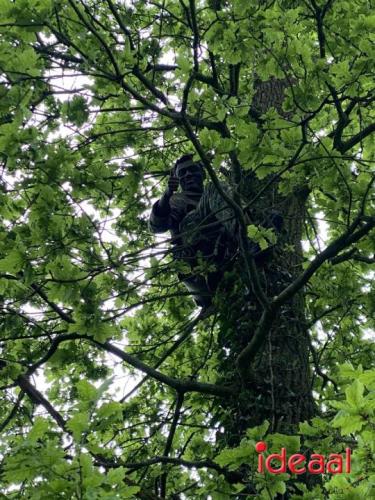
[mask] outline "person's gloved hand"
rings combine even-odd
[[[174,194],[173,193],[177,191],[179,186],[179,178],[172,173],[171,174],[168,180],[168,186],[166,190],[166,194],[170,197]]]

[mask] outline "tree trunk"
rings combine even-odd
[[[259,425],[267,419],[270,423],[270,432],[295,433],[299,422],[311,418],[314,413],[311,376],[309,366],[309,345],[306,327],[303,292],[299,292],[278,311],[272,326],[262,347],[251,362],[246,378],[242,381],[241,388],[231,401],[225,401],[217,419],[224,428],[224,436],[227,446],[237,446],[248,427]],[[255,224],[261,224],[268,210],[276,210],[283,217],[283,225],[277,244],[268,255],[256,263],[263,289],[268,297],[274,297],[291,282],[302,271],[302,251],[301,244],[306,193],[294,193],[286,198],[278,194],[276,182],[252,205],[250,214]],[[224,279],[221,292],[223,299],[219,306],[220,318],[220,329],[219,340],[222,350],[220,371],[226,383],[238,383],[239,375],[235,368],[235,360],[240,352],[251,340],[262,313],[262,307],[251,292],[243,285],[240,274],[244,272],[240,264]],[[285,116],[281,108],[284,89],[289,83],[279,80],[272,80],[259,84],[254,100],[252,112],[259,116],[272,106]],[[243,194],[249,201],[270,179],[259,181],[252,175],[244,184]]]

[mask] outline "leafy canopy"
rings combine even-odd
[[[221,430],[211,417],[217,412],[217,398],[227,395],[228,388],[216,384],[219,353],[215,317],[197,318],[194,305],[181,284],[164,240],[154,240],[147,228],[148,209],[161,192],[174,159],[192,150],[203,160],[212,180],[222,179],[222,169],[254,173],[258,179],[273,179],[285,197],[302,188],[309,192],[304,222],[306,284],[306,307],[312,342],[315,395],[320,412],[313,422],[301,424],[300,437],[317,452],[341,452],[348,440],[354,449],[352,474],[327,478],[310,493],[303,485],[291,487],[296,498],[363,498],[374,494],[374,347],[369,338],[374,325],[375,293],[371,287],[374,244],[373,166],[374,150],[373,74],[375,17],[369,1],[267,1],[173,0],[155,1],[0,0],[0,152],[2,174],[0,189],[1,401],[1,493],[8,498],[156,498],[155,490],[163,497],[224,499],[240,493],[247,485],[229,479],[244,463],[252,466],[246,481],[256,485],[259,498],[271,498],[289,488],[289,476],[261,477],[255,473],[254,443],[264,435],[268,426],[249,430],[240,446],[231,450],[215,438]],[[266,113],[254,106],[260,86],[279,79],[287,83],[282,105],[271,105]],[[298,451],[298,437],[266,437],[275,451],[287,443]],[[250,224],[247,232],[265,247],[271,235]]]

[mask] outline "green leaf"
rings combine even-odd
[[[268,421],[264,421],[261,425],[246,429],[246,435],[247,437],[256,441],[261,440],[265,435],[270,425]]]
[[[103,418],[114,417],[115,420],[117,420],[121,421],[123,417],[123,405],[120,403],[114,401],[110,401],[112,402],[105,403],[98,409],[97,413],[99,418]]]
[[[350,405],[351,406],[355,408],[360,409],[362,405],[363,401],[363,398],[364,386],[359,380],[355,380],[345,391],[347,400]]]
[[[43,437],[48,430],[49,430],[50,424],[47,420],[41,417],[36,417],[34,424],[28,435],[28,439],[33,442],[35,442],[39,439]]]
[[[24,265],[24,256],[19,250],[15,248],[15,249],[11,250],[9,254],[4,258],[0,260],[0,271],[8,273],[15,274],[22,270]]]
[[[72,416],[68,421],[66,425],[69,430],[71,430],[76,441],[80,441],[83,437],[83,434],[88,430],[89,426],[89,416],[87,412],[80,412]]]
[[[236,448],[230,449],[226,449],[222,450],[220,454],[215,457],[214,461],[222,467],[228,467],[229,470],[234,470],[238,468],[241,464],[249,462],[250,457],[255,454],[255,448],[253,443],[244,444]]]
[[[375,389],[375,370],[368,370],[359,376],[359,382],[363,383],[367,388]]]
[[[125,469],[122,467],[118,467],[120,468],[110,470],[107,474],[107,480],[109,484],[114,485],[119,484],[124,480],[125,474]],[[135,494],[136,493],[138,492],[133,490]],[[138,490],[139,492],[139,487]]]
[[[95,401],[97,398],[99,394],[98,395],[98,390],[91,384],[88,381],[84,380],[80,380],[76,385],[80,398],[85,401]]]
[[[78,126],[82,125],[87,121],[89,116],[87,104],[85,100],[82,96],[74,96],[73,99],[68,101],[61,106],[61,112],[65,115],[67,120],[73,123]]]
[[[334,419],[332,423],[333,427],[341,429],[342,434],[346,435],[360,431],[365,424],[364,420],[361,416],[357,415],[346,415],[339,412],[337,416]]]

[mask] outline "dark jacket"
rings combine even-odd
[[[169,202],[170,206],[170,212],[165,216],[160,210],[158,201],[153,205],[149,221],[149,227],[153,233],[162,233],[168,230],[170,231],[172,237],[178,237],[180,233],[180,224],[186,215],[197,207],[201,196],[200,194],[183,192],[185,193],[176,193],[172,195]]]

